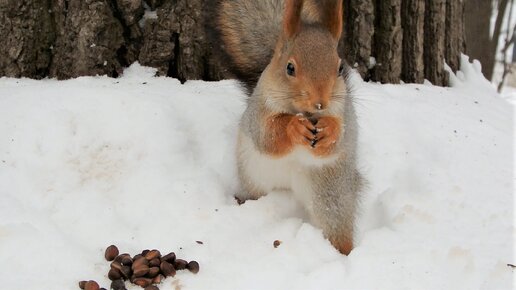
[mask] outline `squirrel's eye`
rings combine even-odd
[[[345,72],[345,68],[344,63],[341,62],[340,66],[339,67],[338,75],[341,76],[343,76]]]
[[[295,76],[295,67],[293,63],[289,62],[287,65],[286,70],[288,75],[291,76]]]

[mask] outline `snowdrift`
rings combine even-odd
[[[237,183],[234,152],[237,124],[245,106],[244,95],[233,80],[214,83],[192,81],[182,85],[174,79],[153,77],[154,70],[134,65],[119,78],[89,77],[66,81],[0,78],[0,261],[2,289],[78,289],[77,281],[93,279],[107,287],[109,264],[103,260],[103,249],[114,243],[124,252],[134,253],[145,248],[156,248],[164,252],[175,251],[180,256],[199,261],[201,269],[197,276],[184,271],[160,285],[161,290],[181,289],[511,289],[513,274],[512,270],[515,229],[513,225],[514,103],[500,97],[479,72],[479,65],[463,60],[463,70],[452,78],[453,88],[444,88],[427,85],[385,85],[366,83],[355,77],[356,101],[360,124],[360,167],[369,184],[363,194],[356,247],[348,257],[340,255],[323,237],[321,231],[309,224],[301,206],[288,195],[276,191],[264,198],[238,206],[233,198]],[[275,239],[283,242],[277,249],[273,245]]]

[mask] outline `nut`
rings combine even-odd
[[[130,255],[127,254],[122,257],[121,262],[124,265],[131,266],[133,262],[133,260]]]
[[[108,261],[112,261],[119,255],[119,251],[117,247],[114,245],[112,245],[107,248],[106,247],[105,254],[105,259]]]
[[[127,258],[131,258],[129,254],[127,253],[123,253],[125,254],[121,254],[117,256],[117,257],[113,260],[122,264],[124,264],[123,262],[124,260],[127,261]]]
[[[132,270],[131,267],[127,266],[122,266],[122,268],[120,272],[121,272],[123,278],[126,280],[130,278],[132,274]]]
[[[96,281],[91,280],[87,282],[86,281],[84,290],[99,290],[100,288],[100,287]]]
[[[116,269],[112,268],[111,268],[108,273],[108,278],[112,281],[118,280],[121,279],[122,275],[120,271]]]
[[[276,239],[273,243],[274,248],[278,248],[282,243],[281,241],[277,240]]]
[[[186,269],[188,262],[182,259],[176,259],[174,263],[174,268],[177,270],[182,270]]]
[[[160,263],[161,265],[161,260],[158,258],[156,258],[152,260],[149,263],[149,267],[159,267]]]
[[[157,276],[153,278],[152,283],[155,284],[160,284],[162,280],[166,279],[165,278],[162,274],[158,274]]]
[[[149,271],[149,267],[146,265],[139,265],[138,267],[134,268],[133,269],[133,276],[136,277],[136,278],[145,276]]]
[[[116,290],[127,290],[125,286],[125,284],[123,280],[119,279],[119,280],[112,281],[111,285],[111,289]]]
[[[176,256],[174,252],[172,252],[162,257],[161,260],[164,261],[171,263],[175,263],[174,262],[176,258]]]
[[[160,272],[161,271],[159,267],[152,267],[151,269],[150,267],[148,274],[147,272],[147,277],[152,278],[156,277]]]
[[[119,254],[118,248],[114,245],[110,245],[105,252],[105,259],[111,262],[109,271],[107,276],[112,281],[110,289],[117,290],[127,290],[124,281],[129,280],[133,283],[147,290],[160,290],[157,286],[151,284],[159,284],[167,277],[176,275],[176,270],[182,270],[187,269],[196,275],[199,271],[200,267],[198,261],[192,261],[188,262],[182,259],[177,259],[176,255],[173,251],[166,255],[162,256],[159,250],[155,249],[151,250],[144,250],[139,254],[132,256],[127,253]],[[89,281],[79,281],[79,287],[84,290],[107,290],[100,287],[97,282],[91,280]],[[275,248],[280,245],[281,241],[274,241]],[[203,241],[195,241],[199,244],[203,244]]]
[[[187,265],[188,270],[193,273],[196,274],[199,272],[199,265],[197,261],[190,261]]]
[[[115,261],[110,264],[112,265],[110,265],[112,269],[117,269],[115,270],[121,271],[122,269],[122,264],[118,262]]]
[[[165,277],[171,276],[174,277],[176,273],[176,270],[173,265],[165,261],[164,261],[160,264],[160,268],[162,273]]]
[[[146,258],[142,257],[140,258],[139,259],[134,261],[132,265],[133,270],[134,269],[140,266],[140,265],[144,265],[148,266],[149,265],[149,261]]]
[[[132,280],[132,284],[133,283],[143,288],[147,287],[147,286],[151,285],[152,281],[151,279],[147,278],[136,278]]]
[[[161,257],[161,255],[160,251],[156,250],[151,250],[153,251],[149,251],[146,255],[144,255],[147,260],[149,260],[149,261],[154,259],[157,258]]]
[[[80,289],[84,289],[87,282],[88,281],[80,281],[79,283],[79,287]]]

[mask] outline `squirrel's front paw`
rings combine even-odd
[[[303,116],[294,116],[290,121],[287,126],[286,131],[287,135],[291,141],[295,145],[301,145],[309,147],[313,145],[315,138],[316,128],[309,120]]]
[[[327,117],[321,117],[316,124],[315,128],[316,132],[314,141],[312,145],[314,153],[319,156],[326,156],[332,154],[336,146],[341,134],[341,122],[338,118],[325,116]]]

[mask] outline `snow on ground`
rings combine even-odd
[[[348,257],[341,255],[324,239],[320,230],[308,224],[301,206],[285,193],[272,193],[267,197],[238,206],[232,198],[237,186],[234,152],[237,124],[245,105],[243,95],[233,80],[216,83],[188,82],[184,85],[173,79],[153,77],[154,70],[134,65],[120,78],[86,77],[68,81],[13,79],[0,78],[0,262],[1,289],[78,289],[77,281],[95,279],[107,288],[109,264],[102,259],[105,247],[114,243],[124,252],[135,253],[146,248],[156,248],[164,252],[174,251],[182,258],[199,261],[202,270],[196,276],[186,271],[164,281],[161,289],[507,289],[513,285],[514,272],[507,264],[514,264],[514,174],[514,97],[500,98],[490,84],[479,76],[478,66],[464,62],[462,73],[453,78],[453,88],[442,88],[425,85],[384,85],[363,83],[355,78],[357,108],[360,120],[360,142],[361,168],[370,183],[363,195],[356,247]],[[272,246],[275,239],[284,242],[276,249]]]

